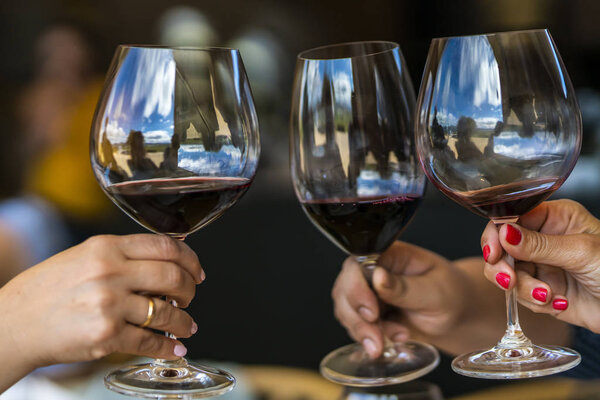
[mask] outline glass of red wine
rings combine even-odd
[[[316,48],[300,53],[297,59],[291,115],[290,157],[292,178],[296,194],[306,214],[322,233],[345,252],[353,256],[360,265],[369,284],[380,256],[398,237],[413,215],[424,192],[426,180],[419,165],[414,146],[413,114],[415,103],[414,90],[399,46],[392,42],[375,41],[347,43]],[[428,344],[413,341],[394,343],[386,337],[383,356],[371,360],[361,344],[356,343],[334,350],[321,361],[320,372],[329,380],[351,386],[376,386],[394,384],[414,379],[431,371],[439,361],[437,350]]]
[[[431,44],[417,102],[416,132],[418,154],[427,176],[445,195],[476,214],[492,220],[495,224],[516,223],[521,215],[529,211],[553,193],[566,179],[575,165],[581,146],[581,116],[570,79],[548,30],[532,30],[434,39]],[[565,347],[534,345],[524,334],[519,324],[516,288],[506,294],[508,324],[505,334],[495,346],[488,350],[461,355],[453,361],[452,368],[458,373],[469,376],[496,379],[536,377],[561,372],[577,365],[581,359],[578,353]],[[514,260],[506,254],[505,260],[514,268]]]
[[[253,180],[260,152],[258,124],[251,91],[240,54],[237,50],[222,48],[176,48],[145,46],[119,46],[111,64],[91,128],[91,162],[97,180],[108,197],[129,216],[150,231],[182,240],[188,235],[218,218],[244,194]],[[105,377],[105,384],[110,389],[123,394],[149,398],[198,398],[219,395],[232,389],[236,379],[226,371],[196,364],[181,358],[175,361],[157,359],[149,363],[124,367],[111,372]]]

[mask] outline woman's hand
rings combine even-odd
[[[484,256],[487,260],[485,275],[487,279],[503,289],[508,290],[516,286],[519,302],[534,312],[553,315],[560,320],[587,328],[600,334],[600,221],[592,216],[583,206],[569,199],[545,202],[520,218],[520,225],[505,224],[499,230],[491,223],[486,227],[481,240]],[[504,250],[517,260],[514,271],[502,258]]]
[[[120,352],[158,358],[173,359],[185,354],[186,348],[178,341],[139,327],[146,319],[149,306],[148,296],[166,296],[177,301],[181,307],[187,307],[195,294],[195,286],[204,280],[204,273],[194,252],[185,244],[165,236],[142,234],[126,236],[98,236],[56,255],[20,274],[0,289],[0,335],[2,342],[1,359],[11,361],[4,364],[9,365],[18,360],[23,367],[22,375],[37,367],[50,364],[96,359],[113,352]],[[198,327],[187,313],[155,297],[156,313],[149,328],[171,332],[178,337],[190,337]]]

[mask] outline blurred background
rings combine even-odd
[[[93,234],[145,232],[106,199],[94,180],[89,164],[88,142],[91,119],[113,51],[120,43],[239,47],[250,78],[261,128],[262,154],[256,181],[242,200],[216,222],[189,237],[187,243],[197,252],[209,278],[199,289],[190,311],[200,325],[199,333],[186,342],[191,357],[249,364],[273,364],[317,369],[319,361],[329,351],[351,340],[333,317],[330,291],[345,255],[310,224],[296,200],[288,173],[288,123],[292,80],[296,53],[320,45],[349,41],[379,39],[399,42],[417,90],[431,37],[549,27],[577,92],[584,121],[584,144],[578,166],[561,190],[553,196],[575,198],[600,217],[600,46],[600,2],[593,0],[472,0],[468,1],[408,0],[224,0],[214,1],[108,0],[98,1],[62,0],[7,0],[0,2],[0,43],[4,53],[0,62],[0,202],[0,221],[31,247],[31,257],[19,268],[24,268]],[[450,201],[430,186],[416,216],[401,239],[425,247],[452,259],[480,254],[479,237],[486,222]],[[439,385],[447,397],[495,383],[461,377],[450,372],[448,357],[427,379]]]

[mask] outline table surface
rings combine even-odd
[[[233,391],[221,397],[222,400],[323,400],[327,399],[378,400],[400,399],[423,400],[427,399],[436,400],[446,399],[465,400],[507,400],[600,399],[600,381],[584,381],[554,377],[512,381],[506,384],[455,397],[445,397],[438,386],[427,381],[427,377],[401,385],[367,389],[363,388],[345,388],[327,381],[315,371],[297,368],[267,365],[244,365],[206,362],[230,371],[236,376],[237,384]],[[0,396],[0,400],[74,400],[78,399],[93,400],[100,399],[107,400],[128,398],[103,388],[103,378],[106,372],[117,365],[102,362],[80,364],[63,368],[53,368],[36,372],[25,378]]]

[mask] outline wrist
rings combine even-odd
[[[0,340],[2,344],[0,347],[0,360],[11,360],[11,363],[0,363],[0,386],[6,382],[12,380],[12,384],[42,365],[38,361],[38,353],[34,346],[27,345],[27,338],[31,330],[30,321],[20,313],[11,300],[15,296],[10,296],[10,282],[0,289]]]

